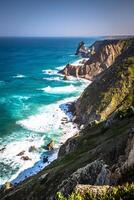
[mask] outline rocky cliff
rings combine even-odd
[[[106,40],[96,41],[93,45],[88,48],[85,48],[84,43],[80,43],[76,52],[77,55],[81,55],[83,57],[87,57],[90,59],[83,61],[83,65],[74,65],[69,64],[62,70],[59,72],[65,74],[66,76],[70,76],[82,77],[88,79],[92,79],[98,74],[111,66],[116,59],[121,54],[130,46],[133,41],[133,39],[128,39],[122,40],[116,39],[114,40]]]
[[[74,120],[83,125],[81,130],[74,136],[66,141],[67,142],[60,147],[58,158],[46,168],[39,173],[29,178],[20,184],[7,190],[3,188],[0,195],[0,199],[19,200],[40,200],[38,199],[52,200],[57,199],[62,200],[69,199],[73,200],[80,199],[108,199],[134,199],[134,123],[134,97],[133,93],[134,83],[134,44],[128,40],[127,43],[132,44],[126,48],[126,39],[125,42],[125,50],[114,61],[111,66],[98,75],[91,85],[87,87],[81,96],[77,101],[75,105],[75,115]],[[62,196],[67,196],[72,193],[71,197],[65,198]],[[103,198],[99,196],[96,195],[101,195],[103,192]],[[98,52],[99,56],[102,52]],[[123,185],[127,183],[126,187]]]
[[[84,42],[82,41],[81,41],[78,46],[77,50],[76,51],[76,55],[77,55],[81,56],[85,58],[89,58],[90,53],[90,49],[87,47],[86,47]]]
[[[119,110],[123,109],[121,107],[124,101],[131,96],[133,86],[134,74],[134,43],[133,41],[129,47],[119,56],[118,56],[111,67],[107,69],[103,72],[98,75],[96,79],[92,83],[92,84],[88,86],[80,97],[77,101],[75,106],[76,110],[76,119],[75,119],[78,123],[83,124],[85,125],[90,123],[103,121],[109,117],[110,116],[114,115],[118,107],[118,111]]]

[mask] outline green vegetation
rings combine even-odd
[[[87,88],[84,93],[81,97],[80,102],[81,103],[80,114],[87,122],[87,123],[93,120],[95,115],[97,117],[97,121],[100,122],[106,120],[108,116],[110,116],[113,112],[117,111],[121,105],[123,110],[123,103],[125,107],[125,109],[128,109],[133,103],[133,89],[132,89],[134,85],[134,64],[131,66],[127,67],[127,69],[121,65],[119,66],[115,66],[113,67],[113,71],[109,72],[109,74],[104,74],[103,78],[103,82],[101,78],[101,82],[99,79],[99,86],[97,81],[92,87]],[[96,89],[97,91],[97,96],[96,93]]]
[[[64,197],[60,192],[58,193],[57,194],[57,200],[83,200],[83,198],[80,193],[73,193],[67,197]]]
[[[106,187],[106,189],[104,185],[102,191],[101,189],[96,192],[93,190],[89,188],[89,190],[85,191],[84,194],[80,192],[74,192],[70,195],[68,197],[64,197],[61,193],[57,193],[57,200],[130,200],[134,199],[134,183],[130,183],[132,184],[127,184],[122,186]],[[98,185],[97,187],[99,187]]]

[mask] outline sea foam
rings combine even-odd
[[[56,94],[60,93],[58,94],[63,93],[71,93],[76,91],[76,87],[72,85],[68,86],[58,87],[52,87],[48,86],[44,88],[43,88],[39,90],[42,90],[45,92],[53,94],[51,93]]]
[[[12,77],[14,78],[25,78],[26,76],[22,74],[18,74],[14,76]]]

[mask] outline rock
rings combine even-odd
[[[127,47],[125,44],[124,39],[123,41],[119,40],[103,40],[101,41],[97,41],[92,45],[89,48],[85,46],[83,42],[80,42],[80,43],[76,52],[76,55],[79,55],[83,57],[84,58],[90,58],[87,60],[88,59],[84,60],[83,58],[83,61],[77,65],[75,65],[67,64],[65,68],[58,72],[68,76],[73,76],[83,78],[90,80],[93,80],[99,74],[104,71],[112,65],[118,56],[120,56],[121,53],[126,51]]]
[[[80,97],[76,102],[75,105],[75,109],[76,121],[81,123],[82,124],[88,125],[93,122],[94,124],[92,125],[96,125],[96,122],[104,121],[109,116],[116,110],[116,108],[122,104],[124,99],[126,98],[128,94],[131,95],[130,88],[132,87],[133,81],[133,74],[129,75],[129,68],[124,67],[126,65],[124,57],[131,51],[133,52],[134,45],[133,44],[129,45],[127,50],[124,46],[123,47],[124,43],[117,40],[118,41],[113,41],[111,45],[110,43],[106,41],[102,47],[102,45],[98,43],[100,47],[98,47],[104,50],[102,52],[102,50],[98,52],[96,48],[97,54],[96,52],[97,59],[93,58],[95,63],[98,59],[98,63],[102,63],[104,62],[103,53],[106,51],[106,58],[105,62],[109,63],[109,69],[105,70],[105,69],[101,70],[104,71],[98,75],[96,79],[86,88]],[[122,63],[118,64],[119,63],[121,58],[124,59]],[[100,57],[101,53],[102,54],[103,54],[101,60]],[[133,66],[130,66],[131,70],[133,70]],[[97,64],[100,69],[102,67],[101,66]],[[117,89],[115,89],[117,84],[118,85]],[[122,49],[122,54],[124,55],[120,55]],[[125,76],[121,76],[125,74],[127,74]],[[93,66],[93,67],[95,71],[95,67]],[[103,80],[105,80],[105,84],[104,82]],[[118,56],[119,58],[115,57]],[[113,55],[113,57],[110,56]],[[120,78],[119,76],[120,73]]]
[[[30,160],[32,159],[27,156],[22,156],[21,159],[25,161]]]
[[[21,152],[16,155],[18,156],[20,156],[24,155],[25,151],[24,149],[22,152],[21,150]]]
[[[77,145],[75,137],[77,137],[77,134],[75,135],[71,138],[68,139],[60,148],[58,153],[58,157],[62,157],[67,154],[71,152],[73,152]]]
[[[102,186],[92,185],[86,184],[88,185],[82,184],[78,184],[74,189],[75,192],[78,193],[79,193],[83,196],[90,191],[90,195],[91,193],[93,198],[94,197],[93,199],[98,199],[97,197],[100,195],[102,195],[106,193],[106,190],[107,192],[109,188],[110,190],[110,186],[106,185]]]
[[[63,79],[64,80],[69,80],[69,79],[67,75],[65,75]]]
[[[39,178],[40,181],[44,180],[48,174],[49,173],[44,173],[46,174],[42,174]]]
[[[29,152],[37,151],[36,147],[35,146],[31,146],[29,149]]]
[[[63,122],[67,122],[68,121],[67,117],[64,117],[60,120]]]
[[[53,150],[54,148],[54,140],[51,140],[49,144],[47,144],[47,149],[49,150]]]
[[[83,183],[87,183],[91,185],[96,182],[97,174],[99,174],[103,166],[103,161],[95,160],[97,161],[92,162],[81,168],[77,169],[78,170],[74,172],[58,186],[59,191],[65,195],[70,194],[70,192],[71,192],[73,188],[75,188],[78,183],[85,184]]]
[[[4,190],[8,190],[13,188],[13,184],[10,182],[6,182],[4,185]]]
[[[87,47],[86,47],[84,42],[82,41],[81,41],[78,46],[77,50],[76,51],[76,55],[79,55],[86,58],[90,56],[89,55],[90,49]]]
[[[7,148],[5,147],[4,147],[0,149],[0,152],[2,152]]]
[[[43,184],[47,181],[48,173],[44,173],[46,174],[42,174],[39,178],[40,185],[41,184]]]
[[[43,159],[43,163],[44,163],[48,162],[49,164],[48,157],[49,156],[45,157],[44,155]]]
[[[83,123],[80,127],[80,131],[81,130],[84,128],[84,124]]]

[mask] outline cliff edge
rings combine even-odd
[[[124,52],[126,51],[128,47],[132,45],[133,41],[133,38],[130,39],[120,40],[119,39],[111,40],[103,40],[97,41],[92,45],[88,48],[86,48],[82,42],[80,43],[76,52],[76,54],[85,58],[85,57],[90,59],[83,61],[83,65],[78,65],[68,64],[64,69],[59,72],[68,76],[72,76],[84,78],[91,80],[95,78],[95,76],[104,71],[111,66],[118,56],[119,56]]]

